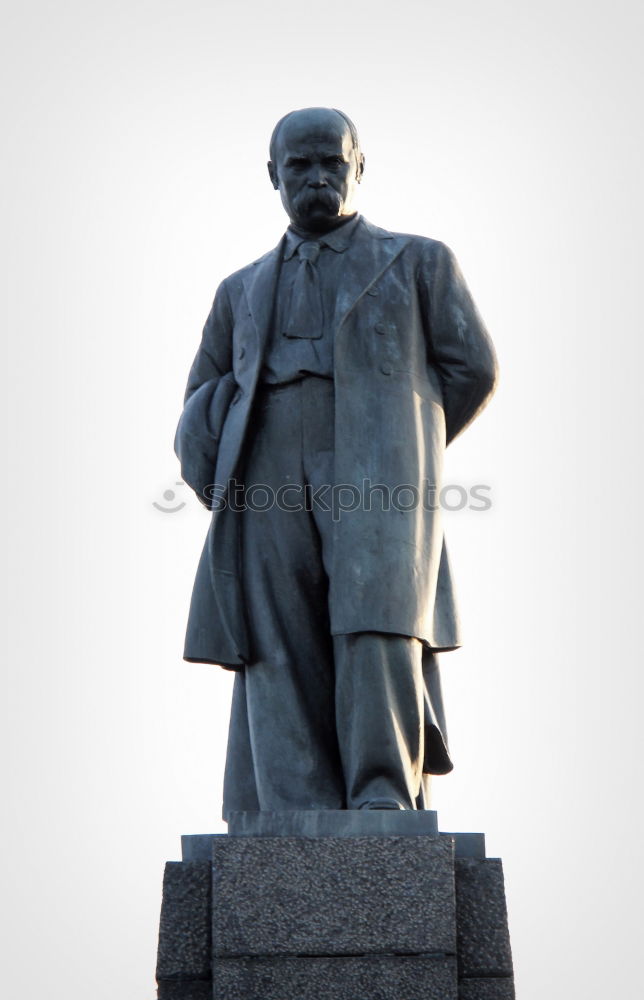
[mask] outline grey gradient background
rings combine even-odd
[[[5,5],[2,64],[3,137],[10,151],[3,183],[3,472],[3,765],[2,995],[27,1000],[151,1000],[163,863],[178,856],[180,833],[217,830],[231,678],[215,668],[180,661],[187,604],[208,517],[192,499],[174,515],[153,508],[170,488],[183,500],[171,444],[188,369],[218,280],[276,244],[286,221],[265,172],[269,131],[284,111],[311,104],[339,105],[358,122],[367,159],[360,208],[377,225],[438,237],[454,248],[499,350],[503,382],[488,412],[448,453],[447,480],[492,485],[493,510],[451,514],[447,527],[466,630],[466,647],[442,657],[455,773],[436,782],[435,801],[442,829],[486,830],[490,852],[504,856],[519,1000],[627,1000],[640,996],[641,742],[640,444],[642,151],[641,7],[634,3],[382,2],[246,4],[125,0]]]

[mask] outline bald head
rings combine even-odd
[[[355,211],[352,206],[356,186],[361,180],[364,164],[355,127],[349,118],[338,110],[326,108],[309,108],[289,113],[277,123],[271,138],[271,159],[268,164],[269,175],[275,189],[279,190],[284,208],[295,226],[306,231],[323,232],[336,227]]]
[[[296,110],[288,113],[278,121],[271,135],[269,153],[271,162],[275,160],[277,139],[284,125],[288,122],[292,124],[307,122],[313,126],[315,122],[332,121],[341,121],[351,134],[352,144],[358,158],[361,156],[359,137],[356,127],[348,115],[340,110],[321,107],[315,107]]]

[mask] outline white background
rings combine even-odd
[[[163,863],[179,857],[179,834],[223,830],[218,818],[231,677],[214,667],[183,664],[181,654],[190,589],[208,518],[178,479],[172,441],[188,371],[216,285],[224,276],[274,246],[286,222],[265,170],[269,132],[282,113],[311,103],[341,107],[357,122],[366,156],[360,207],[376,225],[440,238],[454,249],[498,348],[503,382],[489,410],[448,452],[447,481],[492,485],[492,511],[450,515],[448,533],[466,631],[465,649],[442,657],[455,773],[435,783],[441,829],[485,830],[490,852],[504,859],[519,1000],[630,1000],[641,995],[636,879],[641,868],[641,678],[635,650],[642,621],[639,586],[641,321],[638,306],[642,168],[641,13],[636,3],[397,0],[325,4],[120,0],[103,3],[40,0],[7,6],[4,19],[2,104],[10,159],[3,184],[5,323],[3,542],[6,546],[2,679],[6,776],[1,800],[5,907],[3,994],[23,1000],[151,1000]],[[169,488],[186,507],[172,515],[154,509]]]

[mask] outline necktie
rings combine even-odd
[[[323,313],[321,292],[316,262],[320,252],[320,243],[311,241],[304,241],[299,245],[297,250],[299,265],[292,288],[286,320],[284,335],[291,338],[310,339],[318,339],[322,337],[323,327]]]

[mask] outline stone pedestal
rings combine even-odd
[[[182,837],[182,862],[168,862],[164,879],[157,971],[159,1000],[406,1000],[514,1000],[514,990],[501,861],[485,858],[484,837],[478,834],[438,834],[435,812],[356,811],[238,814],[231,818],[228,835]]]

